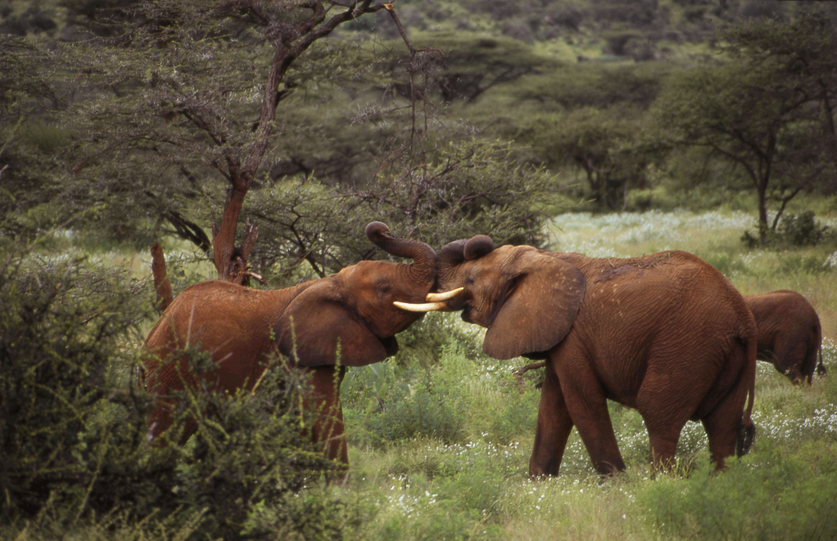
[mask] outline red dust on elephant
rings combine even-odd
[[[308,398],[310,407],[323,413],[313,429],[315,439],[323,444],[326,457],[348,464],[339,389],[345,367],[356,367],[382,361],[399,350],[395,335],[421,318],[424,312],[441,308],[440,297],[430,293],[435,281],[437,258],[435,251],[423,242],[392,237],[385,224],[374,222],[367,226],[366,233],[372,242],[392,255],[413,259],[412,265],[378,261],[362,261],[333,275],[280,290],[257,290],[221,281],[202,282],[187,288],[170,304],[147,337],[146,383],[148,391],[158,396],[149,420],[149,438],[153,440],[171,425],[176,393],[186,388],[197,389],[205,387],[216,392],[252,389],[266,368],[268,355],[278,352],[309,373],[313,394]],[[182,353],[192,344],[209,353],[217,368],[199,376],[189,369],[188,357]],[[183,439],[195,428],[187,425]]]
[[[438,290],[465,289],[459,296],[447,302],[449,310],[461,310],[464,320],[487,328],[482,349],[497,360],[522,356],[545,360],[546,372],[541,392],[535,440],[529,467],[530,476],[557,475],[571,430],[576,427],[598,473],[608,474],[625,469],[608,412],[608,399],[635,409],[642,415],[649,434],[652,462],[666,466],[673,461],[680,432],[688,420],[700,421],[706,430],[712,459],[722,469],[725,457],[747,453],[755,431],[750,416],[753,407],[756,355],[756,324],[741,295],[721,273],[697,256],[676,250],[627,259],[593,258],[571,253],[552,253],[525,246],[502,246],[495,249],[490,237],[480,235],[446,245],[439,253]]]

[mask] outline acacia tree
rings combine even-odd
[[[184,217],[171,202],[210,194],[215,189],[201,180],[209,175],[222,178],[226,186],[222,217],[212,228],[212,256],[220,278],[239,283],[248,281],[248,258],[259,234],[256,226],[246,223],[242,238],[235,237],[244,201],[265,161],[281,102],[311,75],[302,70],[292,71],[300,56],[342,24],[385,9],[401,29],[392,4],[366,0],[345,5],[327,0],[264,2],[256,0],[230,0],[218,3],[167,1],[138,3],[125,32],[118,33],[106,43],[75,44],[69,57],[82,75],[75,106],[68,114],[82,114],[90,123],[75,130],[87,132],[87,140],[78,145],[73,174],[87,176],[94,185],[106,182],[106,193],[130,192],[205,249],[208,240],[197,225]],[[145,186],[143,197],[129,187],[138,181]],[[325,47],[319,53],[324,56],[336,54]],[[113,115],[121,120],[114,126]],[[110,95],[100,94],[103,87]]]
[[[775,230],[787,203],[803,190],[828,183],[834,176],[833,145],[834,111],[832,107],[837,63],[833,62],[835,42],[831,23],[816,22],[809,16],[797,21],[783,24],[773,21],[747,23],[727,33],[726,59],[712,65],[698,67],[672,76],[656,107],[656,115],[673,144],[706,147],[710,157],[729,161],[740,169],[757,195],[760,238],[763,242],[769,229]],[[768,205],[771,201],[779,205],[771,223],[768,218]]]
[[[797,94],[818,105],[822,142],[820,146],[828,161],[837,164],[837,126],[835,122],[837,103],[837,22],[833,18],[834,11],[816,9],[811,12],[806,12],[797,20],[790,23],[780,23],[770,19],[758,22],[748,22],[731,28],[726,35],[730,45],[723,49],[737,51],[744,49],[749,57],[756,59],[772,58],[778,64],[779,76],[790,79]]]
[[[589,188],[586,192],[600,208],[613,210],[627,206],[629,188],[644,188],[646,168],[653,158],[653,146],[646,144],[642,136],[643,112],[636,112],[633,107],[613,106],[607,109],[584,107],[561,113],[545,116],[537,121],[532,128],[534,144],[546,164],[574,168],[582,172]]]

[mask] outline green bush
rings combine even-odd
[[[0,484],[5,505],[0,509],[0,522],[18,517],[35,517],[49,505],[63,508],[69,519],[103,503],[94,493],[97,483],[106,475],[112,460],[118,460],[124,451],[114,452],[114,445],[139,441],[144,434],[144,398],[130,382],[130,357],[123,346],[135,331],[143,312],[134,300],[135,291],[118,284],[120,275],[86,269],[77,262],[28,261],[15,258],[6,260],[0,271],[0,357],[0,447],[4,455],[0,465]],[[121,500],[120,487],[114,487],[110,505]]]
[[[816,245],[823,241],[830,227],[817,224],[814,212],[810,210],[805,210],[798,215],[788,214],[781,222],[779,228],[779,234],[790,243],[795,246]]]
[[[817,223],[814,211],[806,210],[798,214],[785,214],[780,221],[776,230],[767,230],[758,235],[745,230],[741,240],[750,248],[762,245],[779,247],[786,246],[816,246],[833,236],[829,226]]]
[[[142,337],[137,328],[150,306],[151,294],[122,275],[70,261],[57,262],[9,258],[0,269],[0,397],[0,487],[0,522],[11,529],[0,534],[28,531],[60,538],[73,528],[118,526],[135,536],[155,538],[160,531],[177,532],[182,539],[273,539],[278,531],[284,539],[295,535],[313,539],[337,538],[346,522],[342,504],[326,496],[320,480],[334,468],[314,445],[304,428],[312,426],[311,412],[301,410],[305,379],[274,361],[256,392],[242,392],[230,397],[212,393],[184,393],[173,430],[178,431],[188,417],[195,420],[197,431],[183,446],[174,441],[164,447],[151,447],[146,440],[148,411],[152,399],[137,385],[135,360]],[[191,356],[194,370],[215,368],[201,352]]]
[[[762,448],[757,455],[737,461],[730,461],[730,465],[723,475],[714,475],[713,467],[707,459],[688,479],[660,478],[639,495],[649,510],[651,519],[665,536],[675,538],[758,540],[811,539],[834,539],[837,534],[837,523],[830,519],[837,511],[837,460],[833,457],[816,467],[806,460],[800,460],[799,456]]]
[[[413,378],[413,384],[392,388],[385,401],[378,412],[368,417],[365,428],[373,437],[373,442],[393,442],[411,439],[422,436],[429,436],[447,443],[459,442],[463,440],[466,417],[463,405],[464,397],[458,394],[451,394],[446,386],[439,383],[440,369],[428,369],[422,378]]]

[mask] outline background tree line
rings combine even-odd
[[[490,231],[501,241],[540,243],[539,227],[546,215],[568,209],[640,209],[656,205],[696,205],[694,187],[711,185],[715,191],[753,192],[760,240],[777,227],[786,205],[801,191],[829,194],[835,189],[835,8],[828,3],[646,1],[642,2],[570,1],[507,3],[471,1],[448,3],[406,2],[389,11],[375,3],[362,4],[363,18],[326,1],[311,9],[291,3],[219,2],[210,8],[190,3],[94,2],[14,2],[2,11],[4,75],[2,85],[4,232],[17,239],[69,219],[101,237],[143,243],[174,233],[211,256],[223,277],[248,269],[280,275],[325,275],[373,253],[357,232],[372,218],[392,222],[404,236],[418,236],[436,245],[477,232]],[[257,227],[235,228],[246,217]]]

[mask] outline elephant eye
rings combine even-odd
[[[391,286],[387,283],[382,283],[378,285],[378,290],[379,294],[384,295],[385,295],[389,294],[391,290]]]

